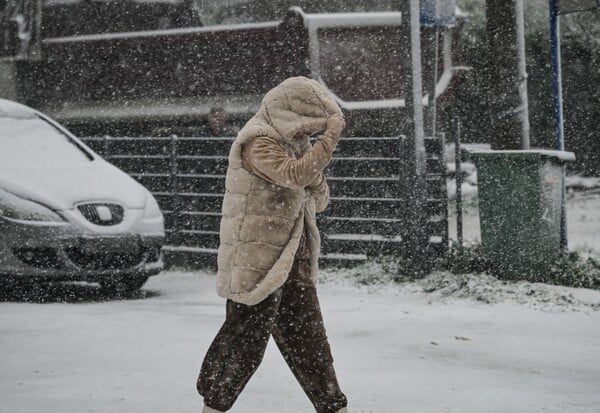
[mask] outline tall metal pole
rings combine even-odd
[[[463,245],[463,216],[462,193],[462,186],[463,180],[461,166],[462,161],[461,146],[462,122],[460,117],[458,117],[454,120],[455,132],[455,158],[456,204],[456,209],[457,219],[456,217],[457,243],[460,249]]]
[[[405,156],[401,168],[400,174],[405,194],[410,201],[411,208],[407,211],[406,222],[409,226],[407,237],[404,243],[409,252],[407,257],[415,273],[422,274],[426,261],[428,242],[426,215],[427,201],[426,182],[425,177],[426,171],[423,106],[422,99],[421,43],[420,8],[419,0],[398,0],[399,8],[402,12],[401,39],[402,43],[399,48],[403,73],[403,89],[405,97],[405,117],[399,122],[405,126],[403,132],[407,139],[403,152]]]
[[[491,130],[493,130],[492,149],[529,149],[529,122],[525,52],[523,0],[487,0],[486,12],[490,78],[489,79],[489,101],[491,109]]]
[[[427,136],[435,137],[437,132],[437,109],[436,90],[438,71],[439,47],[438,48],[439,34],[439,29],[437,25],[430,28],[431,32],[428,41],[430,46],[428,60],[431,66],[431,72],[428,84],[428,104],[426,112],[425,133],[426,131]]]
[[[410,129],[409,141],[413,146],[415,155],[414,166],[414,171],[417,176],[424,177],[425,173],[425,160],[426,154],[424,140],[424,119],[423,110],[421,52],[420,6],[419,0],[401,0],[404,6],[403,12],[407,14],[407,18],[402,20],[408,25],[403,24],[404,29],[404,33],[408,33],[408,39],[404,38],[403,41],[408,40],[410,46],[408,54],[405,58],[405,75],[406,93],[405,97],[407,118],[407,125],[410,125]]]
[[[529,117],[528,98],[527,79],[528,77],[526,65],[526,48],[525,39],[524,16],[524,9],[523,0],[515,0],[516,33],[518,60],[518,78],[519,82],[518,87],[522,108],[520,115],[520,121],[522,130],[521,137],[521,145],[522,149],[529,149],[530,145],[530,126]]]
[[[562,77],[560,35],[560,21],[558,4],[558,0],[550,0],[549,8],[550,12],[550,30],[551,52],[552,92],[552,101],[554,120],[554,150],[565,150],[564,137],[563,103],[562,90]],[[566,166],[562,166],[562,186],[563,190],[561,198],[561,216],[560,239],[560,247],[565,251],[568,247],[568,237],[567,232],[566,209],[565,178]]]
[[[554,119],[554,130],[555,134],[554,141],[554,148],[557,150],[564,150],[564,132],[562,94],[562,83],[561,78],[562,74],[561,59],[560,30],[560,20],[558,12],[558,0],[550,0],[550,30],[551,52],[552,92],[552,103]]]

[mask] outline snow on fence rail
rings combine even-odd
[[[84,142],[103,157],[132,176],[148,188],[155,196],[164,214],[167,234],[167,260],[171,263],[214,264],[219,241],[219,228],[228,152],[234,138],[192,137],[172,137],[83,137]],[[332,199],[326,211],[318,217],[322,235],[323,260],[339,263],[363,259],[367,256],[386,254],[402,255],[404,248],[403,243],[408,225],[406,212],[411,208],[410,200],[404,195],[400,179],[403,151],[403,139],[397,136],[342,139],[327,172]],[[443,151],[444,144],[442,139],[428,139],[426,143],[428,176],[427,177],[428,205],[426,209],[430,239],[430,254],[442,254],[448,247],[447,198]]]

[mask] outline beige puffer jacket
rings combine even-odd
[[[266,94],[259,111],[242,129],[231,147],[226,178],[226,190],[223,203],[218,256],[217,291],[220,296],[249,306],[259,303],[284,283],[291,269],[302,232],[305,226],[311,253],[311,278],[316,282],[320,243],[315,214],[325,208],[329,199],[328,188],[322,172],[330,161],[339,137],[327,131],[318,138],[314,146],[309,143],[308,136],[326,128],[328,116],[341,113],[338,106],[318,82],[302,77],[294,77],[286,80]],[[303,140],[292,139],[298,135],[304,135]]]

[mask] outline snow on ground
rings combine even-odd
[[[499,299],[488,305],[470,293],[466,299],[452,292],[452,287],[430,293],[422,292],[428,281],[400,285],[383,282],[366,288],[355,285],[357,276],[387,271],[374,264],[361,269],[324,271],[319,294],[340,381],[350,401],[350,413],[445,412],[476,413],[485,412],[599,412],[600,310],[600,292],[535,285],[507,289],[502,295],[526,299]],[[203,355],[224,318],[224,302],[214,294],[214,273],[169,271],[151,279],[137,299],[115,300],[100,296],[94,287],[78,284],[38,292],[46,303],[22,303],[15,296],[0,304],[0,398],[1,413],[111,413],[200,412],[201,402],[194,385]],[[264,361],[231,412],[255,413],[270,412],[300,413],[313,411],[272,342]],[[433,284],[440,285],[435,279],[449,276],[442,273],[433,276]],[[572,295],[566,303],[554,298]],[[482,286],[490,280],[473,282]],[[529,293],[543,289],[546,293]]]
[[[504,281],[487,274],[453,274],[449,272],[436,271],[421,280],[393,282],[393,278],[398,272],[395,265],[389,263],[373,262],[354,268],[341,271],[334,269],[322,269],[321,279],[327,282],[334,281],[338,284],[360,286],[365,286],[372,294],[390,288],[398,290],[403,293],[421,295],[427,292],[427,297],[430,303],[438,302],[448,304],[464,301],[476,303],[499,304],[508,302],[517,303],[529,308],[553,312],[578,311],[587,312],[600,311],[600,292],[588,289],[562,287],[540,283],[533,283],[525,281],[513,282]]]

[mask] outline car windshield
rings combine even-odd
[[[65,134],[36,114],[24,112],[0,113],[0,167],[7,166],[26,166],[57,165],[64,166],[85,164],[90,161],[91,157]]]

